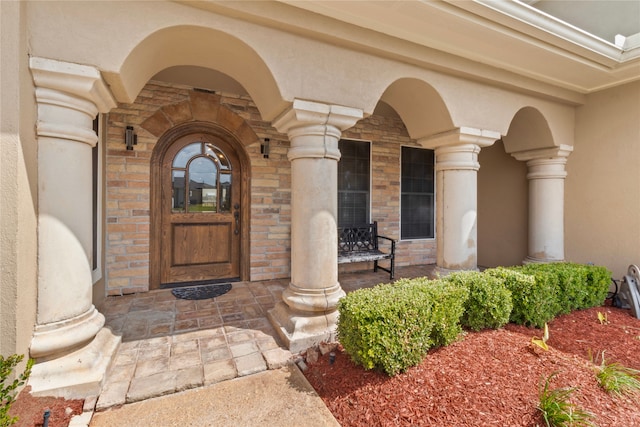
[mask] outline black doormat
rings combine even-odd
[[[231,290],[232,286],[230,283],[224,283],[222,284],[212,284],[178,288],[172,289],[172,293],[176,298],[191,300],[198,300],[214,298],[225,294]]]

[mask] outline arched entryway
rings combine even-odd
[[[151,194],[150,207],[151,219],[150,288],[154,289],[193,282],[239,280],[247,280],[249,212],[248,185],[249,170],[247,158],[238,137],[216,123],[192,122],[177,126],[166,132],[159,140],[154,150],[151,161]]]

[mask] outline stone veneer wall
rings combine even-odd
[[[191,96],[206,96],[237,114],[253,129],[259,140],[245,147],[250,159],[251,167],[250,281],[258,281],[290,277],[290,164],[286,155],[289,144],[287,136],[279,133],[268,123],[262,121],[258,110],[249,97],[226,94],[207,95],[194,92],[188,87],[151,81],[141,92],[133,104],[121,104],[107,115],[106,192],[106,238],[105,259],[108,296],[148,291],[150,218],[150,158],[158,136],[141,126],[154,120],[154,116],[160,109],[177,124],[186,120],[184,106]],[[401,119],[373,116],[359,122],[355,127],[345,132],[343,138],[372,140],[372,219],[379,221],[380,233],[399,239],[400,163],[400,145],[417,145],[408,136]],[[398,242],[396,266],[435,262],[435,239]],[[123,140],[126,125],[133,125],[139,140],[133,151],[127,151]],[[262,158],[259,141],[264,138],[270,138],[269,158]],[[341,271],[366,268],[364,264],[340,265]]]

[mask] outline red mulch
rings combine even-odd
[[[30,386],[27,386],[21,391],[16,400],[12,405],[10,411],[10,415],[19,417],[18,422],[13,426],[18,427],[39,427],[43,425],[44,417],[44,412],[47,408],[51,411],[48,420],[48,427],[67,427],[72,416],[82,414],[83,408],[84,400],[67,400],[62,398],[48,397],[33,397],[30,393]]]
[[[465,334],[461,340],[449,346],[431,351],[421,364],[393,378],[375,371],[367,371],[351,362],[348,356],[339,349],[334,364],[329,364],[328,356],[322,357],[305,372],[306,377],[342,426],[412,426],[416,425],[439,426],[529,426],[545,425],[536,409],[540,381],[553,373],[558,373],[551,383],[552,387],[580,387],[574,394],[574,403],[595,415],[595,423],[600,427],[640,426],[640,398],[629,399],[612,397],[600,389],[595,379],[591,357],[598,363],[604,350],[606,362],[617,362],[625,366],[640,370],[640,320],[631,316],[629,311],[610,307],[598,307],[559,317],[550,323],[550,351],[545,352],[530,344],[531,337],[542,335],[542,331],[509,324],[504,329]],[[21,417],[15,427],[37,427],[42,425],[44,409],[50,409],[49,427],[67,427],[71,417],[82,412],[83,400],[31,396],[28,386],[20,394],[11,409],[11,414]],[[600,324],[597,312],[606,313],[608,324]]]
[[[457,343],[431,351],[421,364],[395,377],[357,367],[341,349],[337,349],[335,362],[331,365],[327,354],[306,369],[305,375],[342,426],[526,426],[545,425],[537,408],[539,384],[553,373],[558,373],[551,382],[551,387],[579,387],[572,395],[572,402],[595,415],[593,422],[601,427],[640,426],[640,397],[627,398],[613,397],[600,388],[595,378],[591,355],[598,364],[603,350],[607,362],[617,362],[627,367],[640,370],[640,320],[631,316],[629,311],[611,307],[598,307],[561,316],[549,323],[550,336],[548,353],[531,344],[531,337],[543,335],[541,330],[509,325],[502,329],[467,333]],[[606,313],[609,324],[600,324],[597,312]]]

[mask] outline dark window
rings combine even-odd
[[[401,158],[401,239],[411,239],[434,238],[434,151],[426,149],[402,147]]]
[[[340,146],[341,157],[338,166],[338,226],[344,226],[369,223],[370,185],[370,143],[362,141],[340,140]]]

